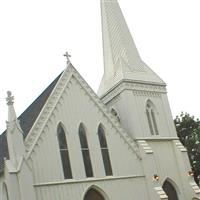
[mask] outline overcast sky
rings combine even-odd
[[[99,0],[16,0],[2,1],[0,3],[0,120],[0,131],[5,130],[5,121],[7,118],[7,108],[5,100],[7,90],[11,90],[15,98],[15,110],[19,116],[26,108],[53,80],[66,66],[65,59],[63,55],[67,49],[72,56],[72,62],[75,67],[94,90],[97,91],[103,72],[102,40],[101,36],[100,5]],[[142,58],[167,84],[168,94],[172,112],[174,117],[182,111],[188,112],[196,117],[200,117],[200,92],[199,88],[200,82],[200,11],[200,0],[119,0],[122,9],[136,44]]]

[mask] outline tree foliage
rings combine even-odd
[[[176,117],[176,118],[174,121],[176,128],[178,136],[183,145],[186,147],[192,168],[192,169],[194,173],[194,178],[197,183],[199,182],[200,174],[200,123],[199,119],[195,119],[194,116],[191,116],[187,113],[181,113],[181,115]]]

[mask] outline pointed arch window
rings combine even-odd
[[[62,164],[64,176],[65,179],[72,179],[72,173],[71,166],[70,162],[69,151],[66,138],[65,132],[62,126],[63,125],[59,125],[57,129],[57,134],[59,145],[60,153]]]
[[[104,129],[101,124],[100,124],[98,128],[98,134],[99,140],[101,151],[103,161],[104,165],[105,172],[106,176],[111,176],[113,175],[112,171],[112,167],[111,165],[109,153],[107,144],[106,137]]]
[[[167,195],[168,196],[168,200],[178,200],[178,195],[176,190],[174,186],[167,180],[166,180],[163,185],[163,189]]]
[[[86,177],[93,177],[93,173],[92,164],[91,162],[89,149],[87,139],[85,128],[83,124],[80,124],[79,129],[79,136],[81,148],[83,159],[85,169]]]
[[[159,134],[156,121],[155,111],[155,107],[151,101],[148,101],[146,107],[146,113],[149,126],[150,131],[152,135],[159,135]]]
[[[101,193],[96,190],[92,188],[93,189],[88,190],[86,194],[85,195],[84,200],[105,200],[105,199]]]

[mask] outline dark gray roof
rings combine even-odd
[[[28,134],[33,125],[41,111],[47,100],[54,88],[60,77],[62,73],[43,91],[43,92],[18,118],[20,122],[21,127],[25,138]],[[5,130],[1,136],[0,134],[0,173],[3,171],[4,167],[4,157],[9,158],[8,148],[7,143],[6,135],[6,131]]]
[[[4,166],[4,160],[5,156],[7,158],[9,158],[8,149],[7,145],[6,132],[5,132],[1,135],[0,136],[0,175],[3,170]]]

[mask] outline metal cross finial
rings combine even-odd
[[[67,51],[63,56],[67,58],[67,64],[71,63],[70,58],[71,56]]]
[[[7,95],[6,102],[7,100],[7,105],[13,105],[14,101],[14,95],[13,97],[11,91],[7,91]]]

